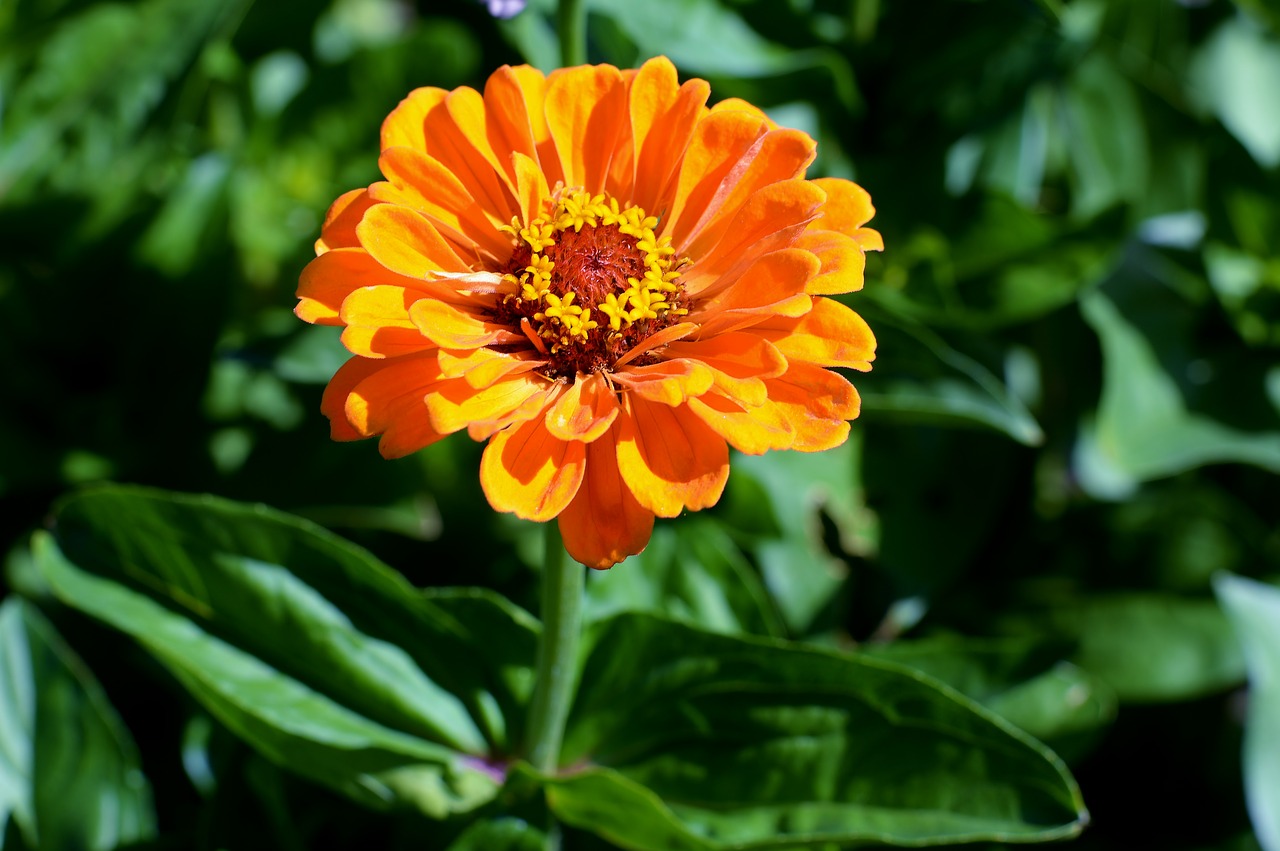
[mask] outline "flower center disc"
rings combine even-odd
[[[501,269],[506,291],[495,310],[495,320],[522,330],[549,362],[541,371],[550,378],[611,370],[618,359],[646,337],[675,323],[687,310],[679,274],[688,259],[675,260],[670,240],[653,233],[659,221],[634,205],[620,206],[617,199],[562,187],[552,198],[548,213],[522,225],[517,218],[504,229],[515,241],[512,257]]]

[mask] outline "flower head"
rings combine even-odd
[[[314,259],[302,273],[297,314],[308,322],[345,326],[341,339],[354,356],[332,378],[321,405],[339,441],[379,436],[383,456],[402,457],[461,429],[485,442],[480,479],[491,506],[536,521],[558,520],[568,552],[589,567],[608,567],[645,548],[656,516],[670,517],[716,504],[729,474],[729,445],[752,455],[773,449],[822,450],[842,443],[860,406],[855,388],[830,367],[868,370],[876,347],[871,331],[854,311],[827,296],[861,288],[866,251],[882,248],[879,234],[863,226],[874,214],[867,192],[845,179],[804,179],[816,144],[802,132],[780,128],[754,106],[732,99],[707,108],[709,86],[696,78],[680,85],[671,62],[659,57],[630,72],[606,66],[568,68],[544,76],[530,67],[504,67],[491,76],[484,90],[420,88],[409,95],[383,123],[380,165],[386,180],[342,195],[329,210]]]

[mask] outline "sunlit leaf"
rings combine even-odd
[[[28,846],[34,849],[83,849],[101,851],[152,838],[156,830],[150,787],[140,768],[136,746],[94,678],[35,607],[15,597],[0,604],[0,847],[6,820],[12,820]]]
[[[213,4],[192,0],[150,0],[135,4],[107,3],[93,5],[60,21],[54,34],[45,43],[12,103],[6,103],[6,120],[0,130],[0,187],[18,184],[24,192],[49,175],[60,181],[79,178],[118,191],[109,171],[113,158],[124,152],[165,96],[167,84],[180,74],[224,15],[235,17],[244,3]]]
[[[1096,54],[1078,68],[1069,81],[1064,95],[1067,109],[1065,120],[1073,183],[1072,212],[1077,218],[1088,219],[1117,203],[1136,201],[1145,192],[1148,179],[1147,136],[1141,110],[1131,84],[1110,61]]]
[[[913,321],[899,323],[878,314],[881,321],[876,327],[882,349],[890,335],[901,361],[907,357],[921,366],[915,378],[876,370],[857,381],[864,409],[876,416],[889,414],[918,421],[985,426],[1002,432],[1024,444],[1035,445],[1043,441],[1043,433],[1037,421],[1022,402],[995,376],[979,362],[951,346],[936,333]]]
[[[1059,760],[1040,745],[958,695],[909,670],[882,661],[765,640],[717,635],[651,616],[623,615],[595,626],[562,757],[568,765],[589,759],[594,766],[548,782],[548,799],[558,817],[628,849],[716,849],[821,847],[824,843],[922,845],[982,840],[1029,841],[1074,835],[1085,817],[1074,783]]]
[[[126,488],[101,488],[64,501],[57,515],[56,539],[43,535],[36,553],[42,570],[58,597],[135,637],[219,720],[271,760],[373,806],[409,805],[433,816],[472,809],[492,798],[497,786],[482,760],[521,732],[537,626],[524,614],[483,591],[426,597],[365,552],[305,522],[261,507]]]
[[[760,579],[730,536],[719,525],[701,518],[689,517],[676,524],[658,526],[645,552],[626,561],[626,569],[592,574],[588,583],[585,615],[589,619],[600,619],[621,611],[645,611],[688,620],[712,631],[781,635],[782,627]]]
[[[1249,672],[1249,710],[1244,749],[1244,772],[1249,811],[1259,843],[1265,851],[1280,851],[1280,589],[1243,578],[1222,574],[1215,581],[1216,592],[1231,619],[1244,650]]]
[[[546,835],[539,829],[518,818],[510,817],[502,817],[480,821],[468,828],[459,838],[449,845],[446,851],[546,851],[550,848]]]
[[[845,444],[822,453],[768,453],[762,456],[736,456],[725,502],[726,518],[735,528],[735,533],[758,562],[767,589],[791,633],[799,636],[808,632],[817,614],[829,605],[847,577],[847,566],[828,549],[824,520],[829,519],[836,528],[839,544],[832,547],[846,554],[867,557],[877,550],[878,522],[863,500],[860,468],[861,432],[854,428]]]
[[[1071,643],[1045,638],[970,639],[957,636],[940,636],[864,645],[864,653],[921,671],[951,686],[1038,738],[1049,739],[1107,724],[1116,712],[1116,695],[1104,682],[1064,660],[1070,655]]]
[[[1103,388],[1095,422],[1086,423],[1074,457],[1082,485],[1097,497],[1118,499],[1130,495],[1140,482],[1174,474],[1205,464],[1220,462],[1243,462],[1280,472],[1280,431],[1252,433],[1239,431],[1188,410],[1174,381],[1162,368],[1146,338],[1130,324],[1106,295],[1096,290],[1081,298],[1082,313],[1101,339],[1104,362]]]
[[[1057,606],[1037,622],[1057,629],[1080,643],[1075,662],[1107,683],[1123,701],[1148,702],[1188,700],[1240,684],[1245,675],[1244,662],[1225,614],[1210,600],[1187,599],[1155,593],[1105,596],[1073,604]]]
[[[1280,79],[1280,40],[1267,34],[1242,14],[1226,20],[1201,47],[1193,67],[1199,98],[1206,109],[1213,113],[1263,167],[1274,167],[1280,163],[1280,88],[1259,82]]]

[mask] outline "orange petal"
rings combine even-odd
[[[567,507],[577,493],[584,477],[586,464],[586,443],[560,440],[550,434],[542,418],[535,418],[494,435],[484,450],[480,467],[480,481],[489,503],[495,510],[514,513],[521,518],[542,522],[553,519]]]
[[[806,292],[812,295],[835,295],[859,290],[863,287],[865,262],[865,248],[852,236],[828,230],[815,230],[811,225],[796,242],[796,246],[813,253],[820,263],[820,271],[810,279],[806,286]]]
[[[484,389],[476,390],[463,380],[455,379],[441,385],[436,393],[427,398],[427,410],[436,429],[444,433],[451,433],[463,429],[476,422],[488,423],[497,422],[509,423],[534,417],[545,408],[548,384],[540,375],[516,374],[505,377]]]
[[[700,299],[689,315],[690,320],[702,323],[701,336],[707,337],[772,316],[800,316],[811,310],[811,300],[805,295],[808,282],[819,270],[819,261],[811,252],[795,249],[782,249],[761,257],[737,279],[708,298]]]
[[[357,229],[361,245],[372,257],[389,270],[404,276],[421,280],[428,279],[434,272],[461,272],[469,270],[465,264],[442,238],[434,226],[420,214],[404,207],[392,204],[379,204],[367,212]]]
[[[359,241],[355,232],[356,227],[367,210],[376,203],[370,196],[367,189],[356,189],[344,193],[329,207],[322,227],[321,236],[315,244],[315,250],[318,255],[334,249],[359,246]]]
[[[706,339],[673,343],[667,348],[670,356],[694,359],[706,365],[711,371],[715,387],[722,393],[749,407],[763,404],[766,398],[766,389],[762,379],[781,375],[787,370],[787,360],[772,344],[751,333],[729,333]]]
[[[850,431],[847,420],[857,417],[860,411],[860,399],[854,386],[837,373],[804,363],[792,363],[788,372],[779,378],[766,380],[769,390],[769,405],[777,409],[788,421],[795,430],[795,438],[790,448],[805,451],[822,451],[842,444]]]
[[[509,193],[498,170],[503,166],[490,148],[484,120],[484,99],[472,88],[462,87],[430,100],[425,99],[412,112],[411,118],[420,121],[421,139],[406,137],[398,146],[415,148],[434,159],[466,187],[467,194],[487,210],[499,221],[509,221],[514,213]],[[388,145],[389,138],[384,134],[383,151],[398,145]]]
[[[379,451],[386,458],[403,457],[443,438],[445,434],[435,429],[429,421],[424,401],[439,385],[441,378],[433,357],[425,355],[382,361],[383,366],[358,383],[347,396],[344,407],[346,417],[356,431],[367,436],[380,434]]]
[[[720,240],[733,221],[733,216],[756,191],[779,181],[802,177],[815,156],[816,144],[807,134],[795,130],[783,129],[769,132],[759,139],[734,167],[713,196],[699,221],[687,231],[684,247],[678,247],[681,253],[696,257],[703,255]]]
[[[558,392],[562,392],[563,386],[549,382],[543,382],[544,386],[523,402],[508,411],[486,419],[474,420],[467,425],[467,431],[470,438],[478,442],[486,441],[499,432],[515,424],[524,422],[530,419],[544,416],[547,409],[556,400]]]
[[[617,417],[619,409],[615,393],[601,373],[593,373],[589,375],[578,375],[547,411],[545,419],[548,432],[558,439],[590,443],[606,432]]]
[[[486,130],[491,148],[496,152],[517,152],[538,164],[540,160],[540,144],[549,143],[550,136],[546,124],[543,105],[547,81],[541,72],[526,65],[516,67],[504,66],[492,74],[486,84],[484,94]],[[514,183],[516,175],[509,165],[503,164],[509,179]]]
[[[684,246],[690,233],[702,218],[723,182],[730,177],[735,167],[768,129],[762,120],[741,112],[717,113],[713,112],[698,123],[684,153],[674,188],[669,212],[662,225],[662,234],[670,236],[678,251]]]
[[[484,348],[468,350],[439,350],[437,357],[443,374],[449,378],[464,377],[468,385],[476,389],[482,389],[511,374],[530,371],[544,365],[545,361],[534,359],[528,354],[507,354]]]
[[[431,86],[413,90],[388,116],[384,121],[381,130],[381,149],[403,146],[422,151],[426,151],[426,142],[424,124],[426,115],[447,97],[449,91]]]
[[[642,398],[672,406],[677,406],[689,398],[703,394],[710,389],[714,381],[713,373],[708,367],[696,361],[680,358],[628,369],[614,374],[613,380]]]
[[[869,194],[859,185],[848,180],[837,178],[819,178],[812,181],[827,194],[827,200],[821,217],[815,221],[814,228],[829,230],[850,234],[859,229],[874,216],[875,211]]]
[[[647,352],[653,351],[673,341],[689,336],[698,330],[698,324],[690,322],[682,322],[659,331],[642,340],[635,346],[622,355],[615,363],[615,368],[621,367]]]
[[[644,400],[628,393],[624,398],[624,412],[619,418],[617,458],[622,477],[640,505],[659,516],[674,517],[684,509],[697,510],[716,504],[722,492],[729,473],[727,443],[684,406],[673,407]]]
[[[421,213],[471,261],[477,248],[488,253],[497,263],[504,262],[513,250],[510,238],[497,230],[495,223],[506,224],[514,213],[514,205],[505,207],[505,216],[495,211],[491,217],[473,193],[446,164],[420,151],[402,147],[383,150],[378,164],[388,182],[374,184],[369,190],[373,198],[391,204],[408,207]]]
[[[341,325],[340,310],[344,299],[353,291],[362,287],[405,280],[391,272],[375,261],[362,248],[339,248],[323,253],[309,263],[302,271],[297,292],[299,302],[294,311],[297,316],[307,322],[324,325]]]
[[[718,114],[724,112],[744,112],[763,122],[772,130],[779,129],[779,125],[770,118],[764,111],[750,103],[739,98],[727,98],[716,103],[711,109],[711,114]]]
[[[651,537],[654,520],[654,514],[641,507],[620,476],[616,454],[617,430],[616,424],[603,438],[586,445],[586,473],[577,494],[566,509],[559,514],[558,522],[565,548],[572,558],[591,568],[605,569],[643,551]]]
[[[370,286],[391,286],[404,289],[418,297],[430,297],[456,305],[473,309],[492,303],[492,296],[470,291],[481,288],[470,284],[466,290],[457,290],[458,282],[453,280],[425,281],[397,274],[380,263],[362,248],[342,248],[327,252],[314,260],[303,269],[298,290],[300,301],[294,311],[300,318],[317,324],[342,325],[342,304],[352,292]]]
[[[523,335],[512,332],[504,326],[487,321],[474,313],[431,298],[425,298],[413,303],[409,310],[409,316],[422,335],[442,348],[462,350],[478,348],[496,343],[518,343],[527,341]]]
[[[768,403],[748,409],[735,401],[715,393],[710,393],[689,401],[688,409],[736,449],[747,454],[758,455],[767,451],[789,448],[795,438],[795,429],[782,410]]]
[[[680,86],[674,65],[663,56],[645,62],[630,83],[628,95],[633,149],[632,203],[648,211],[657,211],[662,194],[674,170],[681,160],[698,123],[707,112],[705,103],[710,93],[710,86],[704,80],[692,79]]]
[[[509,157],[508,151],[499,159],[488,142],[484,99],[476,90],[464,86],[451,91],[444,102],[426,115],[424,127],[427,141],[427,152],[460,179],[471,195],[489,212],[506,224],[515,213],[512,195],[504,180],[503,168]]]
[[[371,286],[354,290],[343,302],[340,318],[347,326],[342,335],[343,344],[354,354],[372,358],[392,357],[435,348],[436,344],[422,336],[410,317],[409,308],[423,296],[398,286]]]
[[[388,362],[381,360],[373,360],[361,357],[352,357],[341,366],[330,380],[323,393],[321,404],[321,411],[330,421],[332,439],[338,441],[351,441],[366,438],[369,434],[354,427],[346,416],[345,409],[348,397],[356,386],[375,372],[386,368]]]
[[[544,212],[544,206],[550,194],[546,177],[536,161],[516,151],[511,156],[518,205],[523,222],[529,222]]]
[[[684,278],[686,291],[695,295],[706,290],[712,292],[735,280],[761,256],[791,244],[812,218],[820,212],[825,194],[808,180],[786,180],[771,184],[753,194],[734,217],[724,236],[708,254],[696,262]]]
[[[778,318],[759,323],[751,331],[770,341],[792,362],[801,361],[827,367],[846,367],[864,371],[870,370],[875,354],[876,343],[870,328],[858,314],[846,306],[830,298],[814,298],[813,309],[807,314],[798,318]]]
[[[603,191],[613,155],[626,118],[626,91],[621,75],[614,66],[600,65],[561,69],[549,74],[544,113],[557,150],[565,184],[571,187],[581,186],[593,194]]]

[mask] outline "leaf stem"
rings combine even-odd
[[[557,523],[547,522],[541,602],[542,633],[539,640],[536,664],[537,676],[531,703],[528,732],[528,760],[541,773],[552,773],[557,769],[566,720],[575,690],[585,568],[568,557],[563,547]]]
[[[557,25],[561,48],[562,66],[567,67],[585,64],[587,60],[586,37],[586,9],[584,0],[560,0],[558,8]]]

